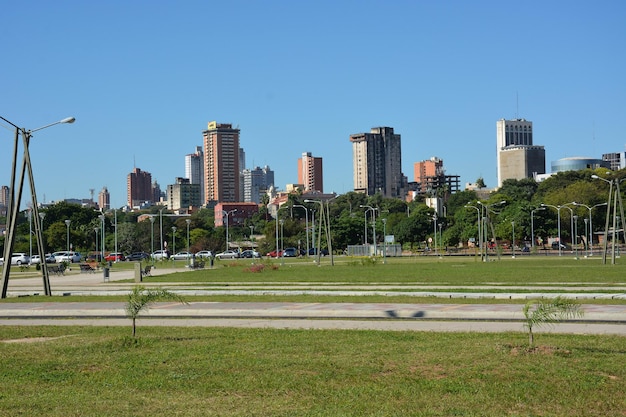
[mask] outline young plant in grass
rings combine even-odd
[[[132,336],[136,337],[136,319],[141,311],[146,310],[155,302],[162,300],[172,300],[187,304],[187,302],[179,295],[161,288],[153,289],[148,289],[143,286],[135,286],[132,291],[128,296],[128,301],[126,307],[127,316],[132,319]]]
[[[529,343],[532,348],[534,345],[534,337],[533,328],[546,324],[550,325],[561,321],[568,318],[582,317],[584,313],[580,305],[576,302],[559,296],[553,299],[541,300],[531,300],[526,303],[523,309],[525,320],[525,326],[528,330],[529,334]]]

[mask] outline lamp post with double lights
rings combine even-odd
[[[226,216],[226,250],[229,250],[230,245],[229,244],[229,216],[234,213],[237,212],[237,209],[235,209],[228,211],[222,210],[222,216]]]
[[[175,236],[177,228],[174,226],[171,227],[172,233],[172,255],[176,254],[175,241]]]
[[[105,220],[106,218],[104,214],[102,214],[97,217],[101,220],[101,226],[102,230],[101,237],[101,249],[103,260],[104,262],[105,252]]]
[[[384,218],[382,219],[383,225],[383,264],[386,264],[387,244],[386,226],[387,220],[388,219]]]
[[[190,230],[189,232],[191,220],[190,219],[186,219],[185,221],[187,228],[187,248],[188,266],[189,266],[191,261],[190,250]]]
[[[576,243],[575,250],[575,258],[578,259],[578,238],[577,223],[578,217],[577,215],[573,215],[572,217],[574,222],[574,230],[575,230],[574,234],[575,238],[575,245]]]
[[[151,249],[150,258],[152,259],[152,263],[154,266],[154,256],[153,258],[154,250],[154,226],[155,218],[154,216],[150,216],[151,230]]]
[[[99,260],[98,257],[98,237],[99,227],[94,227],[95,239],[95,253],[96,259],[98,262],[102,262],[103,260],[102,256],[101,255]]]
[[[329,216],[328,199],[326,202],[326,211],[324,205],[324,201],[320,200],[313,200],[307,199],[303,201],[306,203],[319,203],[320,207],[319,214],[319,225],[317,251],[317,262],[318,266],[321,266],[321,241],[322,227],[325,222],[326,225],[325,230],[329,254],[331,258],[331,265],[334,266],[334,258],[332,250],[332,244],[330,224],[329,220]]]
[[[71,124],[76,120],[71,117],[31,130],[23,129],[0,115],[0,119],[15,128],[14,143],[11,177],[9,189],[9,197],[7,207],[6,226],[4,252],[4,259],[10,259],[14,248],[18,214],[23,192],[25,175],[28,174],[31,193],[31,201],[33,212],[33,224],[37,238],[38,251],[41,256],[45,256],[44,245],[39,214],[33,173],[29,149],[30,140],[34,132],[59,124]],[[11,262],[5,262],[3,267],[0,285],[2,287],[0,297],[6,299]],[[46,262],[41,262],[41,268],[45,295],[51,295],[50,282]],[[16,183],[19,140],[21,134],[23,141],[23,157],[19,181]]]
[[[309,235],[308,216],[308,209],[306,206],[300,205],[293,205],[293,207],[297,207],[302,208],[305,210],[305,222],[306,242],[306,255],[308,258],[309,252]]]
[[[545,207],[539,207],[532,210],[531,211],[531,248],[532,250],[535,246],[536,242],[535,243],[534,226],[534,212],[538,211],[542,211],[545,210]]]
[[[364,212],[365,218],[365,243],[367,246],[367,215],[368,211],[372,210],[372,219],[373,237],[374,251],[373,255],[376,256],[377,252],[376,245],[375,222],[375,211],[379,209],[368,205],[360,205],[360,208],[364,208],[368,209]]]
[[[63,222],[65,223],[67,228],[66,247],[67,254],[69,257],[70,245],[70,241],[69,230],[71,222],[72,221],[68,219]]]
[[[588,222],[589,222],[588,242],[588,246],[589,256],[593,256],[593,232],[592,211],[593,209],[602,206],[609,204],[606,202],[597,204],[593,206],[589,206],[585,204],[576,202],[571,202],[575,206],[581,206],[587,208],[589,212]],[[587,222],[587,219],[584,220]]]
[[[574,240],[574,227],[573,216],[574,216],[572,208],[567,205],[572,203],[568,203],[561,206],[559,207],[569,209],[570,213],[570,233],[571,237],[570,241],[571,241],[572,248],[573,250]]]

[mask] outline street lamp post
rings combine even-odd
[[[480,201],[476,202],[481,206],[483,212],[482,217],[483,223],[482,232],[484,236],[483,245],[484,252],[484,256],[483,261],[488,261],[488,250],[487,239],[488,235],[489,215],[490,208],[499,205],[505,204],[506,203],[505,199],[500,201],[495,203],[489,204],[485,204]],[[497,241],[495,241],[496,248],[497,251]],[[495,240],[495,234],[493,239]],[[481,252],[481,257],[483,256]]]
[[[589,235],[588,242],[588,246],[589,256],[593,256],[593,229],[592,214],[592,210],[597,207],[603,206],[609,204],[606,202],[597,204],[591,207],[583,203],[573,202],[572,204],[576,206],[582,206],[588,209],[589,213],[589,228],[588,237]]]
[[[68,219],[64,221],[67,227],[67,231],[66,246],[66,251],[69,253],[67,254],[69,257],[70,246],[69,229],[71,222],[72,221]]]
[[[101,249],[103,260],[104,262],[105,252],[105,219],[106,219],[104,214],[102,214],[98,216],[101,221],[102,232],[101,237],[102,241],[101,242]]]
[[[438,223],[439,233],[439,245],[442,246],[442,250],[443,248],[442,229],[442,223]],[[440,250],[440,255],[441,257],[441,253],[442,254]]]
[[[318,266],[321,266],[321,240],[322,228],[324,221],[326,224],[326,237],[329,250],[329,254],[331,257],[331,265],[335,266],[334,265],[334,260],[332,252],[331,234],[329,220],[329,210],[325,211],[324,206],[324,202],[321,200],[313,200],[307,199],[303,201],[306,203],[319,203],[320,207],[319,214],[319,225],[317,251],[317,262]]]
[[[534,248],[535,246],[534,226],[534,212],[537,211],[541,211],[545,210],[545,207],[538,207],[538,208],[531,210],[531,240],[532,240],[531,244],[531,248]]]
[[[226,216],[226,250],[229,250],[229,216],[234,213],[237,212],[237,209],[235,209],[228,211],[222,210],[222,216]]]
[[[185,222],[186,222],[187,230],[187,250],[188,264],[189,266],[191,261],[190,252],[190,235],[189,230],[191,221],[190,219],[186,219]]]
[[[281,265],[284,265],[284,219],[280,219],[280,249]]]
[[[154,256],[153,258],[154,250],[154,224],[155,220],[154,216],[150,216],[151,230],[151,251],[150,256],[152,260],[152,264],[154,264]]]
[[[308,216],[308,209],[306,206],[300,205],[293,205],[293,207],[299,207],[304,209],[305,211],[305,224],[306,244],[306,252],[308,258],[309,252],[309,235]]]
[[[574,234],[575,238],[575,242],[576,246],[575,247],[575,258],[578,259],[578,238],[577,223],[578,217],[577,215],[573,215],[572,217],[574,222],[574,228],[575,232]]]
[[[176,254],[175,243],[175,235],[177,228],[174,226],[173,225],[171,229],[172,231],[172,253],[173,255]]]
[[[387,246],[386,231],[386,227],[387,219],[385,218],[382,219],[383,225],[383,264],[386,264],[386,259],[387,249],[386,251]]]
[[[512,258],[515,258],[515,221],[513,221],[511,222],[512,226]]]
[[[98,237],[99,227],[94,227],[95,239],[95,254],[97,260],[98,258]],[[103,261],[103,259],[100,259],[100,261]]]

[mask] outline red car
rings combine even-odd
[[[124,261],[125,260],[125,256],[121,253],[111,253],[105,257],[105,261],[110,262]]]
[[[271,257],[278,258],[276,257],[281,257],[283,255],[283,251],[281,250],[278,251],[278,252],[276,250],[269,252],[266,256]]]

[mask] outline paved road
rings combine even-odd
[[[185,305],[170,302],[156,304],[143,315],[139,324],[143,326],[202,326],[357,329],[433,331],[470,331],[485,332],[524,331],[522,307],[518,304],[436,304],[360,303],[213,302],[193,302]],[[47,302],[0,303],[0,325],[92,325],[129,326],[122,302],[77,302]],[[608,305],[582,304],[585,314],[580,320],[561,323],[552,327],[541,327],[540,332],[626,335],[626,305]],[[102,274],[78,274],[51,278],[52,294],[67,295],[96,294],[104,295],[126,293],[135,284],[118,282],[134,278],[132,271],[112,272],[109,281],[104,282]],[[214,289],[194,284],[182,285],[178,282],[174,288],[184,294],[202,294],[229,291],[247,293],[254,291],[268,293],[268,289],[259,290],[246,284],[234,285],[235,289],[225,290],[217,284]],[[41,293],[41,278],[9,280],[9,296],[23,296]],[[393,286],[378,286],[357,290],[350,286],[351,295],[393,292]],[[586,287],[588,294],[571,293],[568,295],[583,298],[617,296]],[[268,283],[268,287],[278,287],[275,292],[290,293],[303,290],[301,285],[282,286]],[[539,296],[543,293],[516,293],[512,287],[511,292],[499,295],[505,298],[525,298]],[[324,291],[325,284],[308,286],[311,293],[319,293]],[[160,269],[153,271],[155,275],[186,271]],[[472,293],[469,297],[481,297],[488,293]],[[407,286],[398,286],[402,294],[406,294]],[[332,286],[332,294],[340,293],[336,286]],[[468,293],[459,293],[461,297],[468,297]],[[552,298],[555,293],[545,293]],[[419,285],[415,289],[425,289]],[[457,296],[451,293],[444,296]]]

